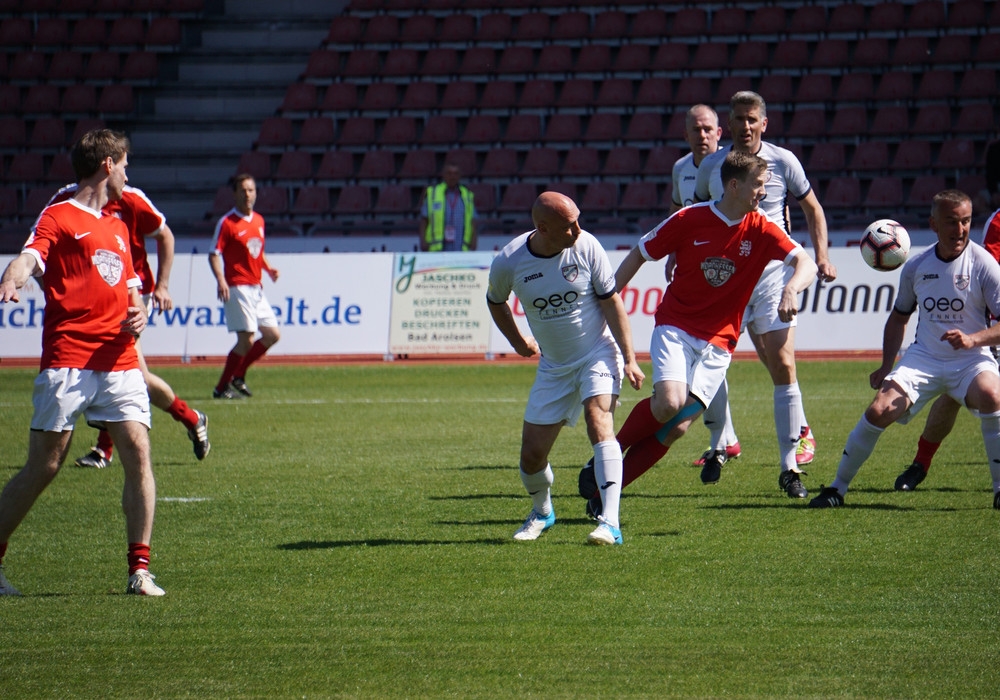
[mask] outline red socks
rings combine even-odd
[[[623,489],[655,465],[658,461],[664,457],[669,448],[660,443],[654,434],[640,441],[627,450],[624,455],[622,485]]]
[[[106,459],[111,460],[113,453],[113,441],[108,431],[100,429],[96,443],[96,447],[101,451]]]
[[[631,412],[616,437],[623,451],[628,449],[642,440],[655,434],[663,424],[656,420],[651,411],[651,397],[638,402]]]
[[[174,400],[168,408],[167,411],[176,421],[180,422],[189,429],[193,429],[197,425],[198,419],[198,414],[183,400],[179,397],[175,396]]]
[[[261,340],[257,340],[243,359],[242,363],[235,371],[233,377],[245,378],[248,367],[261,357],[267,352],[268,347],[263,344]]]
[[[231,350],[227,357],[225,365],[221,376],[219,382],[216,387],[216,391],[221,392],[225,390],[232,379],[236,374],[236,370],[243,364],[244,357],[237,354]]]
[[[926,474],[931,464],[933,458],[941,443],[932,443],[927,441],[921,436],[918,441],[918,448],[914,461],[920,464],[923,468]]]
[[[140,569],[148,569],[150,553],[150,548],[148,544],[140,543],[129,543],[127,556],[130,576]]]

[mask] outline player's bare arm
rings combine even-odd
[[[175,238],[169,226],[165,223],[149,237],[157,241],[157,277],[153,292],[153,298],[154,306],[160,311],[173,309],[172,299],[168,291],[170,275],[172,270],[175,248]]]
[[[795,271],[783,290],[778,309],[779,317],[783,321],[788,322],[797,314],[798,306],[798,295],[812,283],[816,276],[817,266],[802,249],[798,249],[795,257],[790,260],[789,264],[794,267]]]
[[[279,269],[272,267],[266,255],[263,255],[263,268],[268,274],[272,281],[272,282],[276,282],[279,277]]]
[[[220,255],[212,253],[208,256],[211,269],[217,281],[217,297],[219,301],[227,302],[229,298],[229,287],[225,279],[223,268],[223,263]]]
[[[821,280],[829,282],[835,280],[837,276],[836,268],[829,259],[828,248],[828,229],[824,211],[814,191],[810,191],[800,202],[807,224],[807,229],[812,242],[818,271],[818,275]]]
[[[971,334],[967,334],[957,329],[951,329],[947,331],[941,336],[941,340],[948,342],[953,348],[957,350],[1000,345],[1000,324]]]
[[[492,318],[497,327],[507,340],[518,355],[529,358],[534,356],[540,352],[538,345],[534,338],[530,336],[526,338],[522,335],[514,319],[508,303],[495,303],[488,300],[488,307]]]
[[[882,384],[885,378],[893,368],[904,339],[906,329],[910,316],[893,310],[888,317],[883,333],[882,364],[870,376],[870,386],[877,390]]]
[[[637,362],[633,345],[630,323],[620,295],[616,292],[612,297],[598,301],[613,336],[620,349],[624,359],[624,372],[632,387],[637,390],[642,386],[645,376]]]
[[[37,259],[29,254],[23,253],[9,263],[0,279],[0,302],[19,302],[19,291],[31,277],[40,271]]]
[[[627,285],[642,265],[646,262],[638,246],[635,246],[628,254],[619,266],[615,274],[617,292],[620,293]]]
[[[126,317],[121,323],[122,329],[132,335],[133,337],[138,338],[147,325],[147,315],[145,305],[143,304],[137,288],[131,288],[128,293],[129,301]]]

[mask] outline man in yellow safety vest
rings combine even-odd
[[[420,234],[420,250],[427,252],[454,251],[475,251],[477,243],[476,216],[473,192],[460,184],[461,170],[455,163],[446,163],[442,171],[443,182],[427,188],[421,203]]]

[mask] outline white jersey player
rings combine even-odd
[[[644,376],[635,359],[628,316],[615,287],[614,271],[600,243],[578,225],[579,210],[573,200],[557,192],[544,192],[531,208],[535,229],[516,238],[501,251],[491,264],[487,301],[494,322],[518,354],[527,357],[541,355],[524,416],[520,462],[520,477],[533,502],[532,510],[513,538],[533,541],[556,522],[551,500],[552,471],[547,457],[563,424],[574,425],[582,409],[595,456],[595,467],[604,500],[604,516],[587,540],[595,544],[621,544],[618,516],[623,455],[614,434],[613,413],[621,387],[623,371],[633,388],[640,389]],[[507,300],[512,292],[519,298],[533,336],[525,337],[515,322]]]
[[[869,378],[877,395],[848,438],[834,481],[809,503],[811,507],[835,507],[843,505],[848,486],[872,451],[885,428],[894,422],[906,423],[931,399],[944,393],[978,414],[993,483],[994,507],[1000,509],[1000,372],[988,348],[1000,341],[1000,326],[989,327],[988,316],[1000,313],[1000,266],[984,248],[969,240],[973,207],[969,196],[957,190],[946,190],[934,196],[930,224],[938,239],[937,244],[908,261],[901,272],[898,296],[885,326],[882,364]],[[920,316],[915,338],[893,370],[892,366],[901,345],[908,320],[915,310]]]

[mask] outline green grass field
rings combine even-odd
[[[770,380],[758,362],[738,362],[730,370],[733,411],[744,454],[726,467],[719,485],[703,487],[691,462],[706,447],[707,433],[700,425],[627,492],[622,503],[624,547],[596,548],[584,545],[591,528],[575,490],[578,470],[591,453],[582,426],[564,431],[554,451],[556,526],[535,543],[515,543],[510,537],[531,507],[516,472],[523,404],[535,369],[530,364],[261,367],[250,374],[253,400],[215,403],[209,398],[218,367],[167,368],[160,371],[179,394],[210,415],[211,455],[199,464],[181,426],[155,411],[152,437],[159,497],[151,568],[168,595],[160,600],[126,597],[120,467],[93,472],[67,465],[13,536],[4,566],[23,598],[0,599],[0,693],[6,698],[186,697],[213,698],[266,697],[988,697],[1000,685],[1000,513],[994,511],[978,422],[964,413],[918,492],[895,493],[892,481],[912,458],[923,419],[890,428],[859,475],[843,509],[815,512],[778,491]],[[871,362],[799,363],[800,381],[820,452],[803,483],[814,492],[831,479],[847,434],[872,396],[866,384]],[[25,461],[33,370],[0,370],[0,482],[4,483]],[[95,433],[81,424],[69,460],[86,451]],[[642,393],[626,390],[616,422],[621,424]]]

